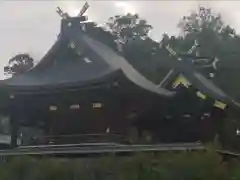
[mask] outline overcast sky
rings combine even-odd
[[[4,79],[3,70],[4,66],[10,58],[18,53],[26,52],[33,56],[36,60],[40,60],[43,55],[47,52],[56,39],[56,38],[59,31],[60,19],[55,10],[58,5],[65,11],[73,15],[77,13],[84,3],[84,1],[4,1],[0,0],[0,38],[1,42],[0,47],[0,79]],[[197,9],[198,5],[206,5],[213,8],[217,12],[221,13],[225,22],[231,25],[240,33],[240,8],[239,10],[240,1],[176,1],[109,1],[89,1],[90,7],[87,13],[90,19],[100,23],[102,23],[111,16],[118,14],[122,14],[127,12],[138,13],[141,17],[146,19],[154,28],[150,35],[157,40],[161,39],[161,34],[165,32],[171,35],[176,35],[179,31],[176,26],[180,18],[184,15],[188,15],[193,10]]]

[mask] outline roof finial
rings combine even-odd
[[[61,18],[66,19],[70,18],[69,14],[64,12],[63,11],[58,5],[56,12],[60,15],[58,16],[63,17]],[[85,2],[85,3],[82,8],[79,12],[77,16],[78,17],[82,17],[83,15],[87,10],[90,6],[89,6],[88,2]]]
[[[87,10],[90,6],[89,6],[88,2],[85,2],[85,3],[82,8],[78,14],[78,17],[82,17],[83,15]]]
[[[65,19],[69,18],[69,14],[68,13],[64,13],[60,7],[59,8],[58,6],[56,11],[59,15],[61,17],[64,19]]]

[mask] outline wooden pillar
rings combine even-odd
[[[18,116],[18,111],[19,111],[16,99],[14,95],[10,95],[10,117],[11,133],[11,147],[13,148],[17,147],[18,131],[19,127]]]
[[[11,127],[11,147],[13,148],[17,147],[18,130],[18,123],[15,115],[13,114],[12,113],[10,117]]]

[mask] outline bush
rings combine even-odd
[[[8,159],[6,162],[0,164],[0,179],[3,180],[113,180],[177,180],[175,179],[184,180],[230,180],[228,179],[240,180],[240,164],[238,160],[227,162],[222,162],[222,158],[212,150],[208,150],[207,152],[183,152],[175,153],[171,152],[167,153],[138,153],[132,156],[127,156],[123,157],[112,154],[103,156],[99,158],[84,158],[80,159],[54,158],[44,158],[38,159],[31,157],[17,157]]]

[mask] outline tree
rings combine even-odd
[[[131,14],[129,13],[125,15],[118,15],[109,18],[106,24],[106,29],[108,29],[114,37],[116,37],[115,41],[117,45],[118,49],[121,53],[128,61],[132,65],[147,78],[158,83],[159,82],[159,78],[156,72],[156,61],[152,60],[156,56],[156,52],[158,48],[159,44],[153,40],[149,37],[149,33],[152,27],[146,20],[142,19],[136,14]]]
[[[182,30],[185,34],[194,33],[198,33],[203,31],[207,29],[210,29],[218,33],[222,33],[221,32],[224,27],[224,24],[221,18],[221,16],[220,14],[216,15],[214,15],[211,9],[212,8],[208,8],[202,7],[200,6],[197,12],[194,12],[192,13],[188,16],[184,16],[180,21],[178,25],[178,27],[182,29]]]
[[[182,49],[182,51],[186,51],[191,47],[193,43],[197,40],[200,48],[198,48],[199,54],[202,56],[210,56],[215,55],[215,51],[214,47],[216,47],[216,44],[219,44],[219,36],[224,26],[220,15],[215,15],[213,14],[211,9],[202,7],[199,7],[198,11],[192,13],[188,16],[184,16],[180,21],[178,25],[181,31],[184,38],[183,41],[184,41],[183,46],[186,49]],[[211,41],[211,43],[208,42]]]
[[[103,28],[105,27],[98,26],[97,23],[93,22],[87,22],[89,23],[85,23],[86,30],[88,34],[92,37],[93,37],[99,41],[107,45],[112,48],[112,49],[117,50],[117,47],[115,41],[118,38],[112,34],[111,33],[111,32],[105,29]]]
[[[15,56],[9,60],[8,65],[7,64],[4,68],[4,73],[7,75],[11,75],[13,76],[25,73],[27,71],[32,68],[34,64],[34,60],[30,55],[26,53],[22,53]]]
[[[215,71],[216,75],[214,79],[215,83],[219,85],[226,93],[231,95],[234,98],[240,99],[239,91],[240,89],[240,83],[238,82],[240,63],[239,59],[240,57],[240,53],[239,49],[240,43],[240,38],[232,27],[223,22],[220,14],[214,14],[212,10],[208,8],[199,7],[198,11],[192,13],[188,16],[184,16],[180,21],[178,25],[182,32],[181,40],[179,39],[178,47],[182,52],[186,52],[197,39],[199,45],[197,48],[198,53],[200,56],[215,58],[219,59],[217,70]]]
[[[124,43],[132,39],[141,38],[139,39],[144,39],[148,38],[149,31],[152,29],[152,26],[148,24],[146,20],[140,19],[138,15],[136,14],[134,14],[134,15],[129,13],[125,15],[117,15],[113,17],[110,17],[107,23],[107,27],[110,29],[112,33],[121,39]]]
[[[199,45],[198,51],[201,56],[219,57],[219,59],[222,60],[220,57],[225,57],[226,54],[230,55],[234,49],[237,51],[236,46],[233,47],[234,41],[237,36],[234,29],[228,25],[225,24],[222,19],[220,14],[215,15],[210,8],[199,7],[198,11],[192,13],[188,16],[184,16],[179,22],[178,26],[181,30],[183,34],[184,39],[183,39],[185,46],[183,45],[185,48],[189,48],[194,41],[197,40]]]

